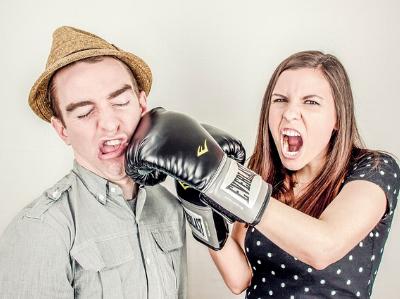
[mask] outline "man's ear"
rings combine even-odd
[[[51,124],[61,139],[68,145],[70,145],[67,130],[60,119],[56,117],[52,116],[51,119]]]
[[[141,116],[145,114],[148,110],[147,103],[147,97],[145,92],[143,91],[141,91],[139,95],[139,104],[141,111]]]

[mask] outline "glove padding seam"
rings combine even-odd
[[[202,193],[207,193],[208,189],[212,186],[214,182],[222,170],[222,169],[226,163],[226,162],[228,158],[227,153],[226,155],[225,151],[222,159],[218,167],[213,175],[210,179],[208,184],[207,184],[203,190],[198,190]],[[236,160],[235,163],[237,163]]]

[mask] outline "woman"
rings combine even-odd
[[[399,188],[399,167],[393,158],[387,154],[364,149],[356,126],[350,82],[342,65],[334,56],[315,51],[307,51],[294,54],[282,62],[275,71],[267,87],[262,106],[256,145],[248,166],[274,186],[273,195],[259,224],[253,228],[235,222],[231,236],[221,251],[209,251],[225,282],[232,292],[238,294],[247,289],[246,298],[369,298],[390,228]]]

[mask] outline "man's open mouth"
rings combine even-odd
[[[122,140],[123,139],[114,139],[112,140],[108,140],[104,142],[103,143],[100,148],[100,151],[104,154],[106,154],[112,152],[116,150],[120,147]]]
[[[299,153],[303,145],[303,140],[300,133],[297,131],[293,129],[283,129],[281,132],[281,141],[282,153],[285,157],[290,158],[295,158],[298,153]]]
[[[124,151],[127,145],[126,140],[122,138],[115,138],[117,139],[113,139],[107,140],[100,144],[99,149],[99,157],[102,159],[108,159],[117,157],[121,155]]]

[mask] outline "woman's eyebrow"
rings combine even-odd
[[[324,100],[324,98],[318,95],[312,94],[311,95],[307,95],[302,98],[304,99],[315,98],[316,97],[322,100]]]
[[[279,94],[276,93],[272,94],[272,96],[276,96],[280,97],[287,98],[286,96]]]

